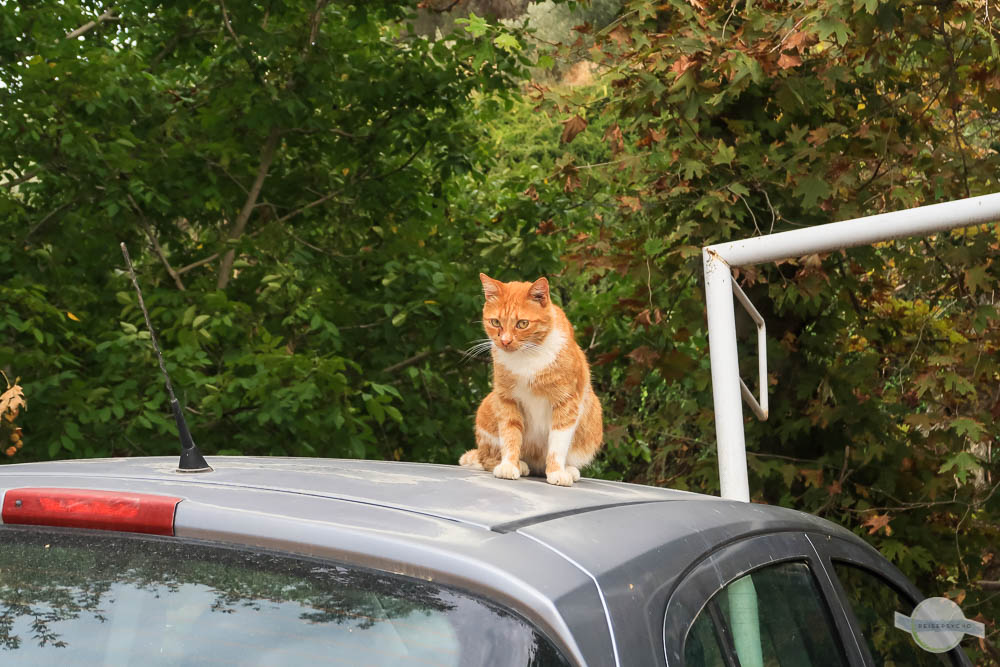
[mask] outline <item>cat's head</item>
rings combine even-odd
[[[553,324],[548,280],[544,277],[532,282],[500,282],[480,273],[486,303],[483,308],[483,323],[484,329],[497,348],[509,352],[525,349],[533,349],[544,341]]]

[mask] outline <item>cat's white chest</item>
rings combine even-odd
[[[552,420],[552,408],[548,398],[534,394],[526,381],[519,380],[515,386],[513,394],[521,410],[524,421],[523,439],[524,446],[530,448],[540,448],[544,451],[547,446]]]
[[[503,366],[520,380],[529,382],[534,375],[548,367],[555,361],[566,342],[566,334],[558,329],[553,329],[536,349],[528,350],[523,348],[513,352],[509,352],[494,346],[494,359]]]
[[[561,330],[553,329],[536,349],[508,352],[495,347],[495,361],[501,364],[515,376],[516,383],[514,388],[513,395],[521,410],[524,421],[523,442],[527,449],[540,449],[543,454],[547,446],[552,420],[552,407],[548,398],[534,393],[531,389],[531,383],[535,375],[547,368],[555,362],[566,342],[566,334]]]

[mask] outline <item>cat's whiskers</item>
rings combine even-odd
[[[541,345],[528,341],[524,341],[521,345],[520,349],[526,352],[531,354],[533,356],[537,356],[542,349]]]
[[[483,356],[486,352],[491,350],[493,346],[493,341],[489,338],[473,340],[474,344],[463,352],[462,361],[466,361],[472,358]]]

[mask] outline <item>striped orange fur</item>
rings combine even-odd
[[[500,282],[480,273],[484,291],[483,326],[492,343],[493,373],[493,390],[480,404],[476,418],[476,449],[467,451],[460,459],[460,465],[492,471],[497,478],[517,479],[522,475],[544,475],[550,484],[570,486],[581,476],[579,470],[590,463],[602,445],[603,433],[601,405],[591,386],[589,367],[585,355],[575,340],[572,326],[561,309],[551,302],[548,281],[544,277],[532,282]]]

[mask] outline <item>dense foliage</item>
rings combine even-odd
[[[522,67],[515,52],[467,38],[435,42],[407,31],[399,3],[289,5],[166,3],[154,8],[145,3],[117,3],[113,14],[70,40],[66,35],[102,12],[98,3],[5,7],[1,63],[5,92],[0,133],[6,182],[2,199],[0,366],[23,371],[30,405],[30,458],[170,452],[173,426],[163,408],[163,389],[133,292],[124,275],[118,241],[132,246],[170,369],[206,450],[297,455],[399,457],[449,460],[466,435],[466,424],[443,417],[467,411],[469,389],[434,372],[400,387],[400,362],[422,352],[464,348],[477,302],[475,291],[458,288],[476,281],[476,222],[449,204],[458,177],[488,159],[482,124],[501,110]]]
[[[600,220],[583,234],[568,239],[567,267],[595,290],[618,293],[612,323],[597,339],[598,360],[616,354],[629,358],[627,371],[613,365],[603,391],[614,400],[615,425],[627,452],[648,451],[649,465],[638,459],[629,474],[648,482],[716,489],[698,248],[707,244],[997,191],[1000,171],[1000,64],[997,34],[981,3],[853,2],[723,4],[679,0],[663,3],[629,2],[608,26],[580,25],[581,37],[558,51],[572,59],[583,53],[596,64],[599,85],[571,90],[535,88],[537,103],[565,122],[571,149],[587,132],[601,135],[609,143],[603,166],[571,150],[560,163],[558,188],[536,188],[542,199],[564,206],[589,202]],[[999,578],[1000,466],[995,451],[1000,428],[1000,312],[997,307],[1000,233],[995,225],[740,270],[737,277],[768,320],[771,418],[767,423],[747,422],[752,494],[757,501],[796,506],[829,517],[864,535],[927,589],[945,591],[987,620],[997,618],[997,601],[979,581]],[[745,378],[753,377],[752,328],[746,321]]]
[[[20,440],[8,460],[169,453],[176,448],[161,380],[116,244],[129,242],[172,374],[205,452],[397,458],[451,463],[471,444],[472,413],[488,385],[488,365],[461,355],[480,336],[478,271],[506,280],[548,274],[589,355],[607,416],[606,450],[589,474],[717,492],[700,255],[706,244],[1000,190],[1000,41],[984,3],[829,0],[724,4],[699,0],[530,6],[526,22],[453,17],[457,31],[437,40],[409,30],[407,8],[395,2],[328,3],[305,7],[243,2],[14,5],[0,9],[0,165],[0,368],[20,380],[30,409],[19,414]],[[767,424],[746,420],[753,498],[819,513],[862,534],[928,591],[946,592],[981,621],[1000,618],[1000,605],[979,582],[1000,580],[1000,465],[995,451],[1000,433],[1000,317],[996,292],[1000,233],[995,225],[739,270],[740,282],[768,321],[771,411]],[[752,328],[745,322],[745,377],[753,376]],[[981,660],[1000,662],[996,649],[981,643]]]

